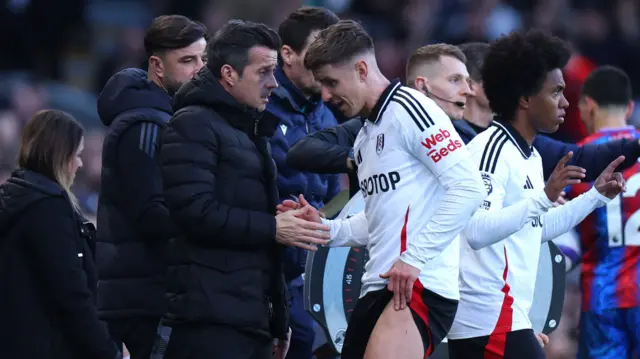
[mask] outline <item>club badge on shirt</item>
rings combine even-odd
[[[379,156],[380,155],[384,148],[384,134],[380,134],[377,137],[376,148],[376,152]]]
[[[483,173],[481,174],[483,182],[487,191],[487,195],[489,195],[492,193],[493,189],[492,182],[491,184],[491,179],[490,175],[486,173]]]

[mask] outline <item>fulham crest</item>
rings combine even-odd
[[[491,178],[488,174],[484,173],[481,174],[487,193],[487,195],[490,195],[492,193],[493,189],[492,183],[491,182]]]
[[[377,137],[376,148],[376,152],[379,156],[380,155],[384,147],[384,134],[380,134]]]

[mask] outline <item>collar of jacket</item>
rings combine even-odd
[[[269,117],[263,118],[263,112],[238,102],[220,83],[218,79],[214,77],[209,68],[205,66],[195,77],[183,85],[173,98],[173,107],[176,112],[180,109],[192,105],[208,107],[212,109],[226,120],[234,127],[239,129],[246,133],[258,136],[272,136],[278,124],[276,120]]]
[[[465,143],[465,144],[469,142],[478,134],[475,130],[470,124],[470,123],[463,119],[451,119],[452,123],[454,127],[458,133]]]
[[[290,105],[293,110],[305,114],[313,111],[321,102],[320,96],[313,96],[308,99],[305,97],[301,90],[297,88],[285,73],[281,67],[278,67],[275,72],[275,76],[279,85],[280,86],[273,91],[272,96],[277,98]]]

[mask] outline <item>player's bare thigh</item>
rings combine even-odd
[[[415,359],[423,359],[425,354],[423,342],[419,331],[414,321],[413,317],[409,308],[399,311],[394,310],[393,305],[393,299],[387,305],[377,322],[368,342],[365,354],[363,359],[387,359],[392,358]]]

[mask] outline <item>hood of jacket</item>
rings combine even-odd
[[[147,78],[147,72],[140,69],[129,68],[121,71],[111,77],[100,94],[97,101],[97,110],[101,120],[104,125],[109,126],[117,116],[126,111],[141,108],[153,108],[171,114],[171,98],[166,91]]]
[[[12,174],[10,178],[4,184],[0,185],[0,233],[7,231],[19,218],[26,208],[38,201],[48,197],[66,197],[65,190],[56,182],[43,175],[28,170],[20,169],[16,169]]]

